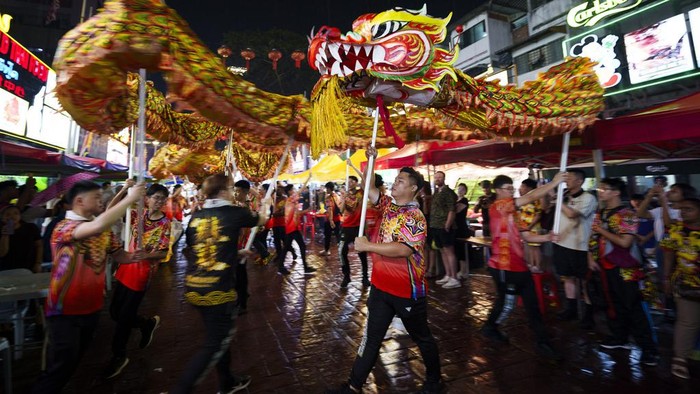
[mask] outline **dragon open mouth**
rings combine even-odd
[[[369,69],[375,64],[384,62],[386,57],[386,51],[382,46],[366,45],[360,45],[329,42],[320,43],[320,47],[314,64],[322,75],[326,75],[342,77],[347,77],[356,72]]]

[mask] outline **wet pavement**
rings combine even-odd
[[[670,374],[672,325],[656,316],[662,359],[658,367],[643,367],[638,362],[640,350],[599,352],[597,344],[605,335],[603,316],[597,316],[597,332],[593,334],[579,330],[576,322],[558,322],[553,307],[548,310],[545,320],[551,332],[553,344],[566,359],[558,364],[543,360],[535,354],[533,337],[526,323],[522,307],[518,307],[502,330],[510,337],[510,345],[495,344],[480,336],[478,330],[485,320],[493,299],[493,288],[490,278],[477,272],[460,288],[447,290],[431,282],[429,297],[429,318],[432,331],[438,342],[446,391],[450,393],[682,393],[699,392],[700,378],[682,381]],[[250,296],[247,313],[237,319],[237,332],[232,343],[234,372],[252,375],[249,393],[319,393],[346,380],[362,336],[368,289],[361,286],[360,263],[351,250],[353,281],[347,289],[339,288],[342,276],[336,250],[328,257],[317,255],[322,248],[317,241],[309,243],[309,263],[319,269],[313,276],[304,276],[300,259],[291,266],[291,255],[287,260],[291,275],[281,276],[274,265],[249,264]],[[99,377],[110,357],[110,345],[114,327],[105,305],[95,339],[64,393],[165,393],[176,382],[186,364],[203,340],[203,328],[198,314],[182,299],[185,262],[179,253],[175,262],[161,267],[140,309],[143,315],[159,314],[162,321],[151,346],[144,350],[138,349],[139,332],[133,332],[128,351],[130,362],[119,376],[108,382]],[[387,334],[379,359],[364,388],[366,393],[400,393],[417,391],[424,376],[424,368],[417,348],[396,320]],[[26,352],[24,358],[13,363],[13,380],[15,393],[28,393],[40,370],[40,352],[35,349]],[[197,393],[217,393],[216,375],[213,371],[198,388]],[[700,377],[698,363],[691,364],[691,374]]]

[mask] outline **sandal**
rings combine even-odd
[[[679,378],[685,379],[689,379],[690,377],[687,365],[687,361],[683,358],[679,357],[673,357],[672,361],[671,370],[671,374]]]

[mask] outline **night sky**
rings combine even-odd
[[[255,0],[248,1],[234,0],[166,0],[166,4],[173,8],[189,23],[191,27],[213,51],[221,44],[224,33],[229,31],[264,30],[275,28],[288,30],[308,36],[313,26],[317,29],[324,25],[337,27],[343,32],[350,31],[352,21],[362,14],[383,11],[398,6],[413,9],[420,9],[425,2],[428,6],[428,14],[438,17],[444,17],[452,11],[454,20],[485,1],[479,0],[445,0],[423,1],[397,0],[392,1],[384,0]]]

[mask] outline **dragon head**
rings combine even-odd
[[[310,66],[319,71],[322,76],[321,81],[333,78],[339,78],[341,88],[346,95],[353,97],[370,97],[381,94],[393,101],[411,102],[426,105],[440,89],[440,82],[448,75],[457,80],[456,75],[451,65],[455,62],[458,52],[457,46],[451,52],[435,46],[446,38],[446,26],[452,14],[443,19],[428,16],[425,4],[421,10],[411,10],[396,8],[376,14],[365,14],[353,21],[353,30],[344,35],[336,28],[323,26],[310,41],[308,56]]]

